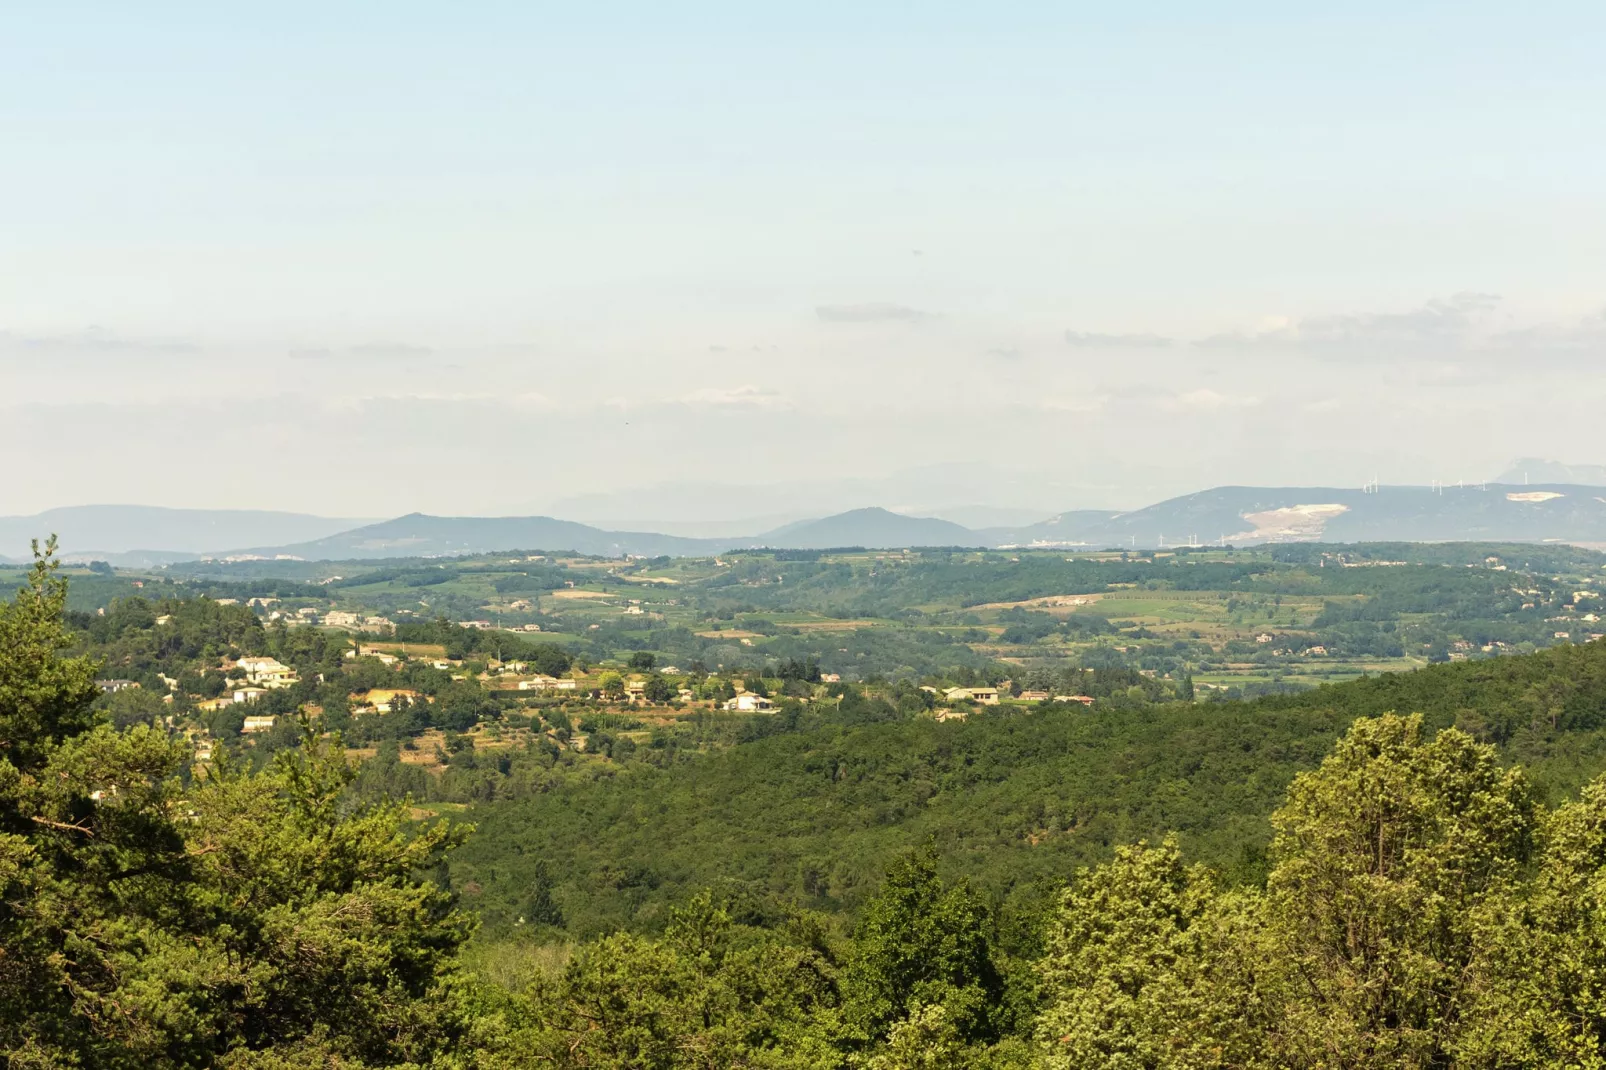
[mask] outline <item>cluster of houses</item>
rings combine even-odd
[[[502,626],[485,619],[459,621],[457,625],[465,629],[485,631],[490,630],[496,630],[513,632],[534,633],[542,630],[540,625],[535,623]]]
[[[1044,690],[1023,690],[1018,697],[1020,701],[1050,701],[1066,703],[1076,702],[1089,707],[1095,703],[1093,697],[1084,695],[1056,695]]]
[[[557,678],[539,674],[527,679],[519,680],[518,689],[522,691],[549,691],[574,692],[579,689],[579,681],[569,678]]]
[[[245,656],[237,660],[236,667],[244,670],[246,679],[249,683],[269,690],[291,686],[298,680],[294,670],[270,656]]]
[[[1001,700],[1000,688],[989,686],[955,687],[940,689],[930,685],[921,685],[921,690],[933,695],[939,695],[945,701],[951,703],[969,702],[979,705],[998,705]],[[1037,701],[1074,702],[1089,706],[1095,701],[1092,697],[1084,695],[1058,695],[1045,690],[1022,690],[1018,696],[1019,701]]]
[[[236,685],[217,698],[200,704],[203,710],[217,709],[233,704],[245,704],[257,701],[270,691],[291,686],[297,682],[298,678],[294,670],[272,657],[245,656],[238,659],[232,667],[244,671],[244,682]],[[169,687],[176,686],[176,680],[169,680]],[[225,668],[230,668],[225,662]]]
[[[321,611],[313,607],[304,607],[293,610],[269,609],[279,599],[273,598],[253,598],[247,601],[250,606],[269,610],[264,618],[270,623],[282,623],[288,626],[301,626],[314,625],[331,628],[351,630],[386,631],[394,628],[394,622],[387,617],[376,615],[365,615],[350,611],[340,610]],[[218,599],[219,604],[228,604],[234,601],[230,599]]]

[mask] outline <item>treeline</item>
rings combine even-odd
[[[1505,565],[1508,569],[1546,575],[1562,572],[1595,573],[1606,565],[1606,554],[1572,545],[1556,543],[1510,543],[1464,542],[1442,543],[1371,542],[1350,544],[1332,543],[1284,543],[1266,547],[1265,551],[1273,561],[1315,567],[1382,562],[1402,562],[1415,565],[1441,565],[1460,568]]]

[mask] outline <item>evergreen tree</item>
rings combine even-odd
[[[353,773],[337,744],[308,734],[301,748],[281,753],[270,771],[248,775],[225,761],[188,784],[179,776],[188,759],[185,747],[146,724],[122,732],[91,721],[95,667],[85,659],[62,658],[64,589],[47,546],[15,600],[0,612],[0,1066],[21,1067],[169,1068],[393,1065],[424,1062],[445,1049],[458,1027],[444,993],[457,949],[472,927],[442,890],[418,879],[462,835],[438,825],[409,830],[401,803],[353,807],[345,798]]]
[[[1005,985],[993,958],[988,935],[990,918],[986,906],[965,882],[947,888],[936,874],[936,851],[928,847],[896,861],[878,894],[867,906],[854,934],[854,947],[843,978],[843,1018],[854,1035],[863,1042],[878,1041],[917,1007],[944,1007],[944,1019],[960,1039],[967,1042],[994,1039]]]

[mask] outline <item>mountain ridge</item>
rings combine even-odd
[[[887,547],[894,545],[955,546],[976,544],[976,532],[950,521],[928,517],[912,517],[879,507],[864,507],[825,517],[795,522],[756,537],[757,543],[792,549],[821,549],[845,546]]]
[[[517,550],[577,553],[600,556],[699,556],[753,548],[800,549],[960,546],[999,548],[1155,548],[1222,543],[1440,541],[1568,542],[1586,545],[1606,545],[1606,489],[1589,485],[1528,483],[1440,487],[1216,487],[1128,511],[1071,509],[1034,524],[974,530],[936,517],[911,516],[874,506],[793,522],[750,537],[702,538],[606,529],[548,516],[502,517],[454,517],[415,513],[329,532],[339,520],[298,515],[219,510],[223,520],[197,530],[214,531],[268,516],[270,524],[324,528],[317,537],[276,543],[242,539],[233,551],[131,550],[98,554],[112,563],[151,567],[175,560],[214,557],[340,560],[459,555]],[[97,507],[104,521],[120,508],[135,516],[198,512],[129,507]],[[0,539],[6,536],[5,522],[25,521],[37,528],[41,515],[29,518],[0,518]],[[77,561],[93,555],[65,544],[65,555]],[[124,546],[149,528],[121,534]],[[20,529],[11,545],[26,547]]]
[[[249,543],[275,543],[310,540],[372,522],[358,518],[331,518],[302,513],[269,510],[231,509],[218,510],[120,504],[92,504],[54,508],[30,515],[0,516],[0,546],[26,550],[30,539],[59,535],[62,557],[77,560],[128,554],[163,555],[220,552]]]
[[[1391,541],[1422,542],[1463,541],[1606,542],[1606,499],[1596,487],[1570,484],[1520,485],[1490,483],[1455,487],[1381,487],[1366,489],[1319,487],[1217,487],[1098,519],[1097,511],[1075,511],[1026,528],[989,531],[994,545],[1015,547],[1088,545],[1158,547],[1166,545],[1303,541],[1356,542]]]

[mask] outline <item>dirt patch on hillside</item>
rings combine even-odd
[[[1242,518],[1253,525],[1253,530],[1225,537],[1228,541],[1250,539],[1272,541],[1291,539],[1315,539],[1321,536],[1328,521],[1349,511],[1349,507],[1342,504],[1328,503],[1324,504],[1303,504],[1246,514]]]
[[[1002,610],[1016,608],[1026,608],[1070,612],[1095,604],[1105,596],[1099,592],[1086,594],[1047,596],[1020,601],[987,603],[966,608],[970,610]]]

